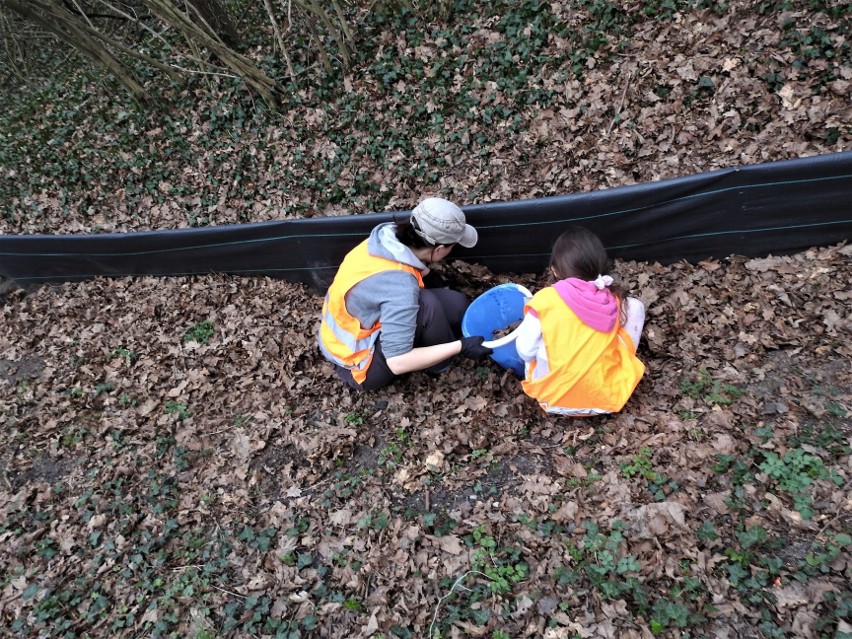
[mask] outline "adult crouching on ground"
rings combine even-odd
[[[420,370],[437,375],[458,355],[479,360],[490,354],[492,350],[482,346],[483,337],[474,336],[461,339],[460,324],[469,303],[464,295],[447,288],[443,280],[429,268],[448,256],[456,244],[471,249],[478,241],[477,231],[466,223],[464,213],[456,204],[441,198],[426,198],[415,207],[407,220],[380,224],[372,230],[370,236],[346,255],[325,297],[318,340],[321,351],[334,365],[338,375],[349,387],[359,390],[371,390],[385,386],[401,375]]]

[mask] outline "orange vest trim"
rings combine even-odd
[[[524,310],[534,309],[538,315],[550,370],[548,374],[536,380],[532,379],[535,362],[530,366],[522,386],[526,394],[536,399],[545,412],[575,416],[585,416],[616,412],[622,409],[638,384],[646,368],[635,356],[633,343],[627,331],[619,324],[608,333],[597,331],[584,324],[552,286],[535,294]]]
[[[366,239],[346,255],[327,293],[323,304],[321,325],[319,335],[319,344],[322,351],[329,360],[351,371],[356,382],[363,383],[372,360],[381,323],[377,322],[371,327],[362,327],[360,321],[347,311],[345,301],[347,293],[356,285],[368,277],[381,272],[392,270],[399,270],[409,272],[416,278],[419,287],[423,287],[422,275],[417,268],[403,263],[371,255],[367,248],[368,242]]]

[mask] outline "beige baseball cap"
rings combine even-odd
[[[443,198],[430,197],[421,201],[411,212],[411,223],[415,231],[421,238],[434,245],[444,245],[459,244],[467,249],[476,245],[478,238],[477,231],[471,226],[466,223],[465,215],[459,206]]]

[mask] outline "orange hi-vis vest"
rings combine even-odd
[[[531,362],[522,385],[526,394],[536,399],[546,412],[574,416],[586,416],[621,411],[645,372],[645,366],[634,356],[635,347],[628,333],[619,323],[609,332],[597,331],[583,323],[552,286],[537,292],[524,309],[535,309],[540,322],[542,336],[548,359],[549,373],[538,379],[531,379],[536,362]]]
[[[372,361],[375,343],[381,326],[380,321],[367,328],[362,327],[358,319],[351,315],[346,308],[345,299],[348,292],[357,284],[372,275],[389,270],[400,270],[410,272],[417,279],[419,287],[423,287],[422,276],[417,268],[403,263],[371,255],[367,248],[367,239],[346,255],[325,297],[322,312],[322,320],[319,336],[319,345],[326,358],[340,366],[351,370],[354,380],[360,384],[366,379],[367,371]]]

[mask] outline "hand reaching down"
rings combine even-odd
[[[438,273],[434,270],[430,270],[426,275],[422,277],[425,288],[435,289],[436,288],[447,288],[449,285],[445,279]]]
[[[471,336],[461,340],[461,348],[460,355],[473,360],[480,360],[492,354],[493,350],[490,348],[482,346],[484,339],[482,336]]]

